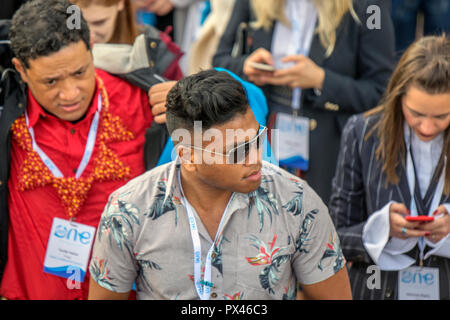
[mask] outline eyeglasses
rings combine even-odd
[[[211,154],[219,155],[225,157],[226,157],[226,164],[233,164],[244,163],[249,155],[251,150],[256,147],[256,150],[260,150],[260,149],[264,142],[267,136],[267,132],[268,128],[264,126],[260,125],[259,132],[254,138],[235,147],[231,149],[225,154],[217,152],[213,152],[213,151],[195,146],[189,145],[183,145],[189,147],[196,150],[205,151]]]

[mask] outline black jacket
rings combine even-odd
[[[340,137],[343,128],[349,117],[353,114],[363,112],[374,107],[379,103],[395,64],[395,54],[393,25],[390,16],[390,0],[359,0],[354,2],[355,10],[362,24],[356,23],[352,16],[348,12],[343,18],[337,30],[337,38],[335,48],[330,57],[325,56],[325,50],[317,34],[313,39],[309,56],[316,64],[324,69],[326,74],[321,95],[317,96],[313,90],[302,90],[302,115],[314,120],[317,125],[312,127],[310,134],[310,167],[305,178],[326,203],[329,199],[331,188],[331,181],[334,174],[339,148]],[[260,29],[251,29],[248,33],[246,41],[248,53],[236,58],[231,56],[233,46],[237,38],[238,27],[242,22],[246,23],[257,20],[248,0],[238,0],[235,4],[228,26],[220,41],[217,51],[213,59],[213,66],[226,68],[245,78],[243,71],[243,64],[249,54],[259,48],[265,48],[270,52],[274,28],[270,30]],[[369,30],[366,23],[369,16],[366,11],[370,4],[378,5],[381,10],[381,30]],[[271,98],[267,86],[265,89],[270,111],[274,111],[271,107]],[[285,112],[292,112],[287,107]]]
[[[381,114],[369,116],[358,115],[350,118],[343,132],[337,170],[333,183],[332,195],[329,206],[331,216],[338,232],[342,250],[347,260],[353,262],[353,266],[349,269],[349,275],[352,286],[353,299],[358,300],[398,299],[398,271],[381,271],[381,288],[374,290],[367,289],[368,278],[373,274],[367,272],[369,266],[375,264],[363,245],[363,228],[372,214],[381,209],[390,201],[402,203],[409,207],[411,200],[404,159],[397,168],[397,174],[400,180],[397,184],[386,183],[386,176],[382,170],[383,163],[376,157],[376,150],[380,144],[376,130],[368,139],[365,138],[380,120]],[[439,290],[441,299],[450,299],[450,259],[434,255],[423,261],[425,267],[439,268]],[[419,251],[416,245],[407,255],[416,260],[418,266],[419,256]],[[450,203],[450,197],[443,195],[439,204]]]
[[[10,129],[15,120],[23,114],[27,101],[26,87],[22,81],[19,74],[14,69],[6,69],[2,75],[0,85],[0,105],[3,109],[0,114],[0,282],[2,278],[7,259],[8,223],[9,214],[8,207],[8,190],[7,186],[10,172],[11,146],[11,138]],[[178,55],[167,49],[166,43],[159,38],[159,34],[153,29],[148,29],[140,40],[145,41],[146,55],[149,62],[149,67],[142,69],[131,70],[127,68],[126,73],[115,74],[146,91],[153,85],[161,81],[153,76],[155,74],[164,74],[164,70],[178,60]],[[169,135],[166,126],[153,122],[151,128],[147,129],[145,140],[144,153],[146,170],[155,167],[166,143]],[[9,27],[9,23],[1,23],[5,21],[0,21],[0,33],[7,34],[4,29]],[[103,48],[109,50],[110,54],[114,56],[115,45],[108,45]],[[114,65],[114,71],[120,70],[120,66]],[[109,66],[105,65],[103,69],[107,72]],[[131,55],[129,59],[134,59]],[[6,54],[11,55],[10,51]],[[140,62],[138,65],[144,65]]]

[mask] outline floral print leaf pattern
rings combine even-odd
[[[278,216],[278,210],[277,208],[278,202],[274,195],[264,188],[261,185],[258,189],[248,194],[249,198],[249,207],[248,216],[250,217],[253,207],[257,206],[256,207],[259,219],[260,225],[260,233],[264,226],[264,214],[268,215],[272,224],[272,210]]]
[[[254,257],[246,257],[247,262],[254,266],[264,265],[266,266],[260,274],[259,279],[261,286],[272,294],[276,294],[272,287],[279,281],[279,279],[276,274],[280,272],[280,266],[290,260],[291,256],[290,254],[282,255],[280,254],[288,248],[285,247],[281,248],[275,246],[277,235],[275,234],[272,241],[267,245],[262,241],[259,240],[256,236],[252,235],[248,238],[252,243],[251,245],[256,248],[260,252]]]
[[[212,258],[212,260],[211,264],[218,269],[221,274],[223,274],[222,259],[222,245],[223,241],[231,242],[222,235],[221,233],[216,244],[213,249],[212,255],[216,256],[214,257],[216,258]]]
[[[120,212],[124,213],[127,217],[134,221],[135,224],[139,225],[139,217],[138,219],[139,210],[136,206],[130,203],[127,203],[123,201],[119,200],[118,201],[118,205]]]
[[[177,205],[182,204],[179,198],[173,195],[173,191],[166,197],[166,185],[167,179],[162,179],[157,183],[157,188],[159,192],[156,197],[148,211],[143,215],[155,220],[157,219],[166,213],[174,210],[176,214],[175,219],[175,224],[177,224],[178,218],[178,214]]]
[[[104,259],[100,259],[96,257],[92,260],[92,264],[90,270],[91,275],[92,275],[101,286],[111,291],[114,291],[114,287],[117,287],[111,282],[115,279],[110,278],[109,275],[109,270],[107,267],[107,261]]]
[[[156,263],[148,260],[140,259],[139,254],[135,254],[136,261],[138,264],[140,268],[139,269],[139,278],[143,279],[146,284],[150,290],[153,290],[146,276],[146,270],[162,270],[162,268]]]
[[[290,285],[289,288],[284,288],[285,292],[282,297],[283,300],[296,300],[297,293],[296,290],[296,285]]]
[[[306,214],[306,215],[302,224],[301,231],[299,237],[296,242],[296,250],[300,252],[301,253],[308,253],[309,251],[305,248],[304,247],[308,245],[311,245],[311,243],[307,243],[313,239],[308,237],[310,236],[309,235],[312,224],[318,211],[319,210],[315,209]]]
[[[224,299],[227,300],[242,300],[244,296],[243,292],[241,291],[239,292],[238,292],[232,295],[224,294]]]
[[[98,236],[100,241],[103,235],[107,235],[111,244],[114,242],[120,250],[127,249],[131,255],[133,245],[130,239],[133,237],[133,225],[130,219],[139,225],[139,221],[137,214],[138,209],[133,204],[128,204],[122,201],[118,200],[118,195],[113,193],[107,207],[105,216],[103,214],[99,224],[99,231]]]
[[[295,191],[294,193],[295,195],[289,202],[282,206],[288,211],[291,212],[295,216],[300,215],[302,212],[303,191],[303,187],[298,180],[292,178],[290,179],[299,189],[299,191]]]
[[[344,263],[345,263],[343,254],[341,249],[338,243],[335,243],[333,236],[333,234],[330,235],[330,240],[326,245],[326,249],[319,263],[318,268],[322,271],[323,271],[322,262],[324,259],[331,257],[336,257],[333,267],[335,273],[337,273],[343,267]]]

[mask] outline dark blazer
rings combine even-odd
[[[309,56],[316,64],[324,68],[326,73],[321,96],[316,96],[313,90],[302,90],[302,110],[301,114],[312,119],[318,126],[311,126],[310,155],[310,168],[306,175],[306,179],[324,201],[328,201],[331,189],[331,181],[335,171],[341,132],[346,122],[351,115],[365,111],[376,106],[381,98],[394,67],[395,57],[394,32],[390,14],[390,0],[359,0],[354,2],[356,12],[362,24],[357,24],[350,14],[345,15],[337,31],[337,39],[335,49],[330,57],[325,56],[325,49],[322,45],[318,35],[314,36]],[[232,48],[235,41],[237,29],[241,22],[247,22],[257,20],[250,6],[249,0],[240,0],[235,2],[235,6],[226,30],[221,39],[216,54],[213,59],[213,66],[226,68],[243,77],[243,64],[249,54],[236,58],[231,57]],[[259,29],[250,31],[247,40],[250,53],[259,48],[264,48],[270,51],[273,33],[273,28],[269,30]],[[377,4],[381,10],[381,30],[369,30],[365,24],[369,16],[365,13],[369,4]],[[267,95],[270,109],[271,97]],[[267,93],[268,87],[262,89]],[[290,112],[290,108],[286,108],[286,112]]]
[[[397,299],[397,272],[381,272],[381,290],[368,290],[367,285],[367,279],[372,273],[367,274],[367,267],[374,264],[363,245],[362,238],[363,228],[369,216],[382,208],[390,201],[402,203],[409,207],[411,200],[404,163],[398,167],[397,173],[400,178],[399,183],[395,185],[389,184],[386,188],[385,176],[382,172],[382,163],[376,159],[375,152],[380,143],[376,131],[368,140],[364,139],[380,118],[380,115],[375,115],[365,118],[362,114],[350,118],[343,132],[336,174],[333,180],[332,193],[329,205],[330,213],[337,229],[344,255],[348,261],[352,261],[353,265],[349,271],[354,299]],[[450,259],[437,256],[432,256],[423,262],[425,267],[438,267],[440,276],[440,299],[450,299]],[[419,251],[416,247],[407,254],[418,261]],[[450,203],[450,197],[443,196],[440,203]]]

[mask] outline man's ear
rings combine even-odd
[[[26,83],[28,83],[28,79],[25,67],[23,65],[19,59],[15,58],[13,58],[12,61],[12,63],[17,71],[18,71],[21,76],[22,80]]]
[[[194,161],[194,152],[189,148],[179,145],[180,146],[176,146],[176,151],[178,156],[181,161],[181,163],[186,170],[190,172],[192,172],[196,171],[196,165]]]

